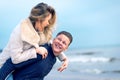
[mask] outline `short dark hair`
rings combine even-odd
[[[64,31],[59,32],[56,36],[61,35],[59,34],[63,34],[68,37],[70,41],[69,45],[72,43],[73,39],[73,38],[70,32]]]

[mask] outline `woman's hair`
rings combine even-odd
[[[54,28],[54,25],[56,21],[56,14],[55,9],[45,3],[40,3],[38,4],[34,7],[32,8],[29,18],[33,25],[34,26],[36,21],[38,20],[43,21],[44,21],[46,17],[50,14],[52,15],[51,20],[50,18],[49,24],[46,28],[45,26],[44,33],[48,42],[52,37],[52,33]]]

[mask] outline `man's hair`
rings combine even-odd
[[[72,43],[73,39],[72,35],[70,35],[72,34],[66,31],[62,31],[60,32],[55,36],[57,36],[63,34],[68,37],[70,41],[69,45]]]

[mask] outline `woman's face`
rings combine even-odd
[[[50,13],[44,20],[44,21],[41,22],[40,20],[36,21],[35,25],[35,29],[41,32],[42,31],[44,31],[44,28],[48,26],[49,24],[49,22],[52,16],[51,15]]]

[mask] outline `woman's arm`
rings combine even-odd
[[[24,41],[21,40],[20,29],[19,25],[18,27],[16,27],[14,31],[13,31],[9,40],[8,47],[7,48],[9,51],[9,53],[13,63],[15,64],[25,61],[29,59],[36,58],[37,56],[35,48],[30,48],[32,45],[30,45],[26,44],[28,43],[24,44]],[[29,46],[28,47],[28,48],[25,48],[25,45]]]

